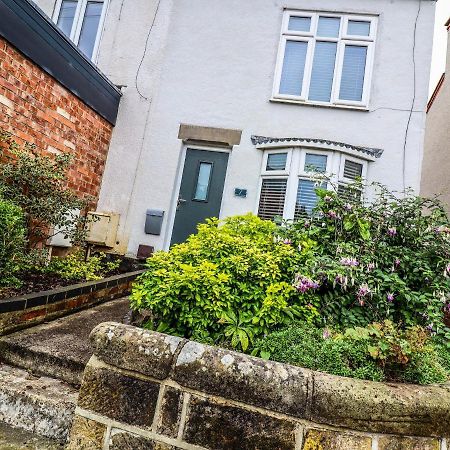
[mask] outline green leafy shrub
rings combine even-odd
[[[21,265],[23,260],[25,245],[25,231],[23,214],[21,208],[6,200],[0,199],[0,286],[16,286],[21,284],[16,276],[21,269]]]
[[[95,256],[91,256],[85,261],[84,256],[82,251],[78,251],[70,254],[65,257],[55,257],[44,267],[40,270],[45,273],[50,273],[67,280],[85,280],[89,281],[103,278],[107,273],[118,268],[120,261],[106,261],[106,255],[102,253]]]
[[[313,321],[318,315],[313,305],[299,299],[292,282],[299,258],[302,253],[274,237],[277,228],[275,224],[250,215],[229,218],[220,223],[216,218],[198,226],[198,233],[189,237],[185,243],[173,246],[169,252],[157,252],[147,263],[147,270],[134,285],[131,300],[132,306],[137,309],[146,308],[152,310],[155,320],[145,326],[178,335],[216,343],[229,342],[233,347],[247,350],[254,339],[295,318]]]
[[[294,284],[300,292],[309,292],[312,301],[326,322],[345,327],[360,326],[389,319],[396,323],[402,323],[406,326],[421,325],[450,339],[449,329],[443,323],[443,310],[450,310],[450,305],[447,297],[450,290],[450,224],[443,207],[436,199],[427,199],[409,195],[399,198],[380,185],[371,185],[375,199],[369,203],[361,202],[360,183],[347,188],[347,195],[342,196],[328,190],[318,189],[319,202],[312,217],[304,217],[294,223],[285,223],[280,229],[280,237],[292,243],[293,248],[301,247],[304,240],[313,242],[300,259]],[[315,280],[314,286],[305,284],[304,280]]]
[[[24,214],[27,231],[27,243],[30,248],[35,248],[44,245],[55,229],[62,233],[75,244],[83,244],[86,232],[86,217],[78,214],[79,212],[85,210],[91,200],[90,198],[79,198],[75,192],[67,187],[67,175],[73,160],[73,156],[67,153],[51,157],[41,154],[33,144],[27,143],[22,147],[15,142],[10,133],[5,132],[0,129],[0,157],[2,161],[0,168],[0,189],[4,198],[11,201],[22,208]]]
[[[254,353],[271,359],[337,375],[377,381],[389,380],[411,382],[422,384],[441,383],[450,379],[450,371],[442,363],[442,357],[450,358],[450,349],[438,348],[424,329],[417,326],[403,330],[388,320],[383,323],[375,323],[363,328],[359,327],[346,329],[343,333],[326,329],[318,329],[304,323],[295,324],[283,330],[274,332],[257,342]]]

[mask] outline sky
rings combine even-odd
[[[436,85],[445,69],[447,49],[447,31],[444,25],[450,17],[450,0],[437,0],[436,14],[433,50],[429,93],[431,95]]]

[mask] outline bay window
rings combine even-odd
[[[325,105],[365,107],[368,103],[377,20],[375,16],[362,16],[294,11],[286,11],[284,17],[273,94],[273,99],[296,101],[308,104],[321,104]]]
[[[265,151],[261,175],[261,183],[257,215],[263,219],[272,220],[276,217],[281,217],[285,219],[295,219],[311,215],[317,204],[316,188],[331,189],[329,183],[316,175],[322,174],[336,186],[339,194],[346,195],[349,185],[358,179],[367,177],[367,161],[340,152],[320,150],[305,148],[289,148],[291,149],[269,150]]]
[[[104,18],[106,5],[106,0],[58,0],[53,18],[60,30],[75,43],[82,52],[91,60],[95,60],[102,26]]]

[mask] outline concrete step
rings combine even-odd
[[[40,325],[5,336],[0,339],[0,362],[25,369],[36,375],[47,376],[64,381],[74,386],[80,386],[84,368],[92,353],[89,341],[89,335],[92,329],[101,322],[110,321],[121,322],[128,310],[130,301],[126,298],[111,301],[95,307]]]
[[[45,377],[36,377],[24,370],[2,364],[0,368],[0,421],[14,428],[25,430],[36,435],[45,437],[63,443],[67,441],[73,417],[78,395],[77,389],[61,381]],[[48,449],[57,448],[56,444]],[[19,447],[25,449],[34,447]],[[39,447],[34,448],[47,448],[43,446]]]
[[[64,444],[58,442],[50,439],[40,437],[32,433],[10,427],[6,424],[0,423],[0,449],[3,450],[64,450]]]

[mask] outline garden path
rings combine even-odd
[[[75,408],[77,396],[77,387],[80,383],[84,368],[92,353],[89,340],[90,333],[95,326],[106,321],[122,322],[129,309],[129,298],[120,298],[59,319],[5,336],[0,339],[0,450],[56,450],[62,448],[57,441],[64,442],[68,436]],[[38,436],[45,436],[52,439],[48,442]]]
[[[89,341],[89,335],[92,329],[101,322],[114,321],[121,322],[128,310],[129,304],[128,298],[117,299],[100,305],[53,321],[11,334],[0,339],[0,350],[1,360],[8,364],[28,370],[35,374],[48,376],[59,379],[74,385],[79,385],[84,368],[92,354]]]

